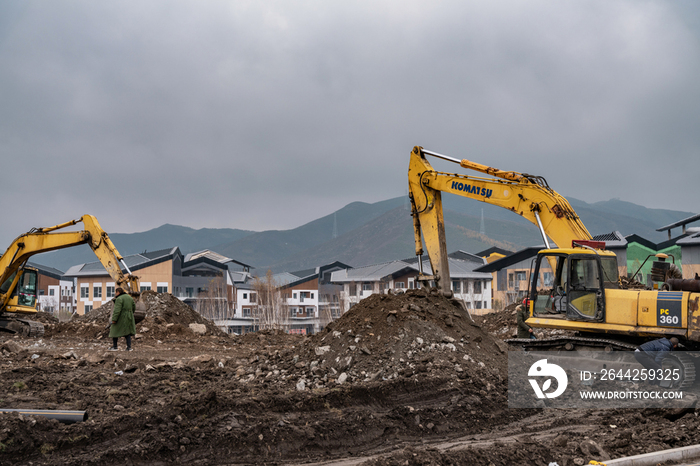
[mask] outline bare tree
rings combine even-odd
[[[225,283],[221,277],[216,277],[210,281],[206,290],[202,291],[198,294],[195,309],[202,316],[210,320],[225,320],[232,317],[228,303],[228,297]]]
[[[289,325],[289,313],[287,309],[286,303],[279,290],[279,285],[275,282],[271,270],[268,270],[264,278],[256,277],[253,283],[253,288],[256,294],[256,306],[253,310],[252,314],[256,325],[261,329],[286,329]]]

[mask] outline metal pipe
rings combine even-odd
[[[461,160],[441,154],[423,149],[422,152],[429,155],[459,164],[461,164]]]
[[[51,410],[33,409],[16,409],[0,408],[0,413],[6,413],[17,412],[23,415],[32,415],[45,417],[51,419],[55,419],[62,423],[66,424],[82,422],[88,420],[88,415],[86,411]]]
[[[120,259],[121,264],[124,266],[128,274],[131,275],[131,272],[123,259]]]
[[[534,212],[540,232],[543,238],[545,245],[547,249],[551,249],[550,245],[546,236],[539,214],[537,210],[532,211]]]
[[[668,279],[665,283],[669,285],[669,291],[681,291],[700,292],[700,280],[690,279]]]

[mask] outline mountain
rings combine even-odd
[[[109,235],[120,252],[125,255],[179,246],[183,253],[209,249],[255,267],[258,273],[269,269],[275,272],[300,270],[336,261],[358,266],[410,257],[414,256],[412,219],[408,210],[406,196],[374,203],[354,202],[333,213],[293,229],[257,232],[235,229],[194,229],[173,225],[165,225],[147,232]],[[448,252],[460,249],[470,252],[478,252],[493,246],[514,251],[522,247],[544,244],[536,226],[505,209],[446,194],[443,198],[445,210],[445,223]],[[655,232],[657,228],[690,216],[694,213],[659,209],[650,209],[628,202],[613,200],[591,204],[575,199],[569,200],[593,236],[618,230],[624,235],[635,233],[654,242],[659,242],[667,239],[666,233]],[[87,245],[43,254],[34,258],[35,262],[64,270],[75,264],[96,261],[95,256]],[[483,219],[484,234],[480,234]]]
[[[318,246],[291,255],[282,261],[259,266],[259,272],[269,269],[275,272],[300,270],[335,261],[343,262],[354,267],[414,257],[415,253],[414,237],[412,219],[409,212],[402,206],[393,209],[370,221],[358,228]],[[480,219],[459,213],[447,212],[445,218],[446,237],[449,251],[460,250],[476,252],[495,246],[514,251],[540,237],[534,227],[528,232],[517,235],[506,233],[521,231],[521,226],[513,222],[487,219],[487,228],[500,232],[491,238],[484,236],[473,230],[475,224],[478,230]],[[516,236],[517,242],[511,242],[506,240]]]
[[[236,229],[210,229],[206,228],[197,230],[186,227],[166,224],[149,231],[129,234],[120,233],[108,234],[111,240],[122,255],[128,255],[178,246],[184,254],[209,248],[213,245],[230,243],[256,232]],[[73,265],[97,261],[96,256],[87,244],[75,247],[40,254],[33,257],[32,261],[59,269],[64,271]]]

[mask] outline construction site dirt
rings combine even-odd
[[[425,288],[401,294],[371,295],[316,335],[304,336],[269,330],[230,337],[170,294],[143,293],[147,316],[138,326],[132,352],[125,352],[123,338],[118,352],[107,352],[112,340],[107,337],[111,303],[64,324],[45,314],[36,317],[45,324],[46,334],[39,340],[0,334],[0,407],[86,411],[87,421],[67,424],[40,416],[0,413],[0,465],[50,465],[267,464],[462,465],[574,465],[700,443],[700,420],[695,410],[623,410],[511,409],[507,402],[508,345],[502,341],[514,335],[514,309],[472,319],[458,302]]]

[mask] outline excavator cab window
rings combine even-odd
[[[534,303],[534,315],[540,315],[557,316],[563,318],[566,311],[566,299],[565,295],[567,276],[566,260],[567,256],[559,254],[542,254],[537,256],[536,271],[533,277],[537,277],[535,292],[531,297]]]
[[[5,294],[7,293],[15,278],[17,272],[14,272],[8,277],[2,285],[0,285],[0,294]]]
[[[568,305],[566,311],[566,317],[570,320],[602,320],[604,315],[603,281],[601,273],[602,269],[600,260],[597,255],[573,255],[568,258],[569,280],[567,291]]]
[[[603,282],[606,289],[614,288],[619,288],[619,274],[617,266],[617,257],[601,257],[601,262],[603,274]]]
[[[601,320],[604,312],[603,288],[598,257],[591,255],[541,254],[537,257],[536,274],[537,279],[535,292],[531,294],[531,298],[534,302],[534,316],[572,320]]]
[[[18,305],[30,307],[35,307],[37,298],[37,272],[34,270],[30,270],[24,269],[17,288],[18,300]]]

